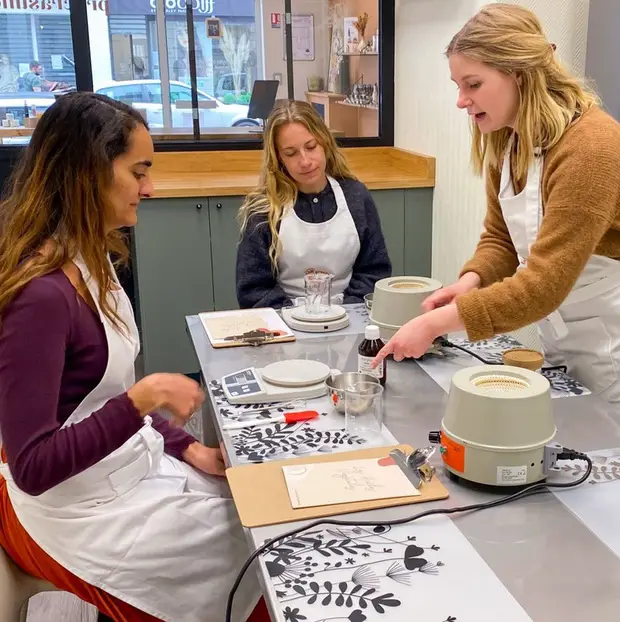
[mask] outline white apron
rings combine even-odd
[[[24,493],[15,484],[7,465],[3,464],[0,471],[7,481],[8,493],[19,521],[37,544],[56,561],[83,580],[166,622],[221,622],[225,616],[226,599],[236,577],[249,552],[226,481],[206,475],[164,453],[163,437],[151,425],[151,418],[147,416],[141,429],[118,449],[91,467],[36,497]],[[129,328],[129,337],[116,330],[99,309],[108,344],[108,363],[102,380],[69,417],[63,428],[79,423],[134,383],[134,362],[139,349],[139,338],[130,302],[117,281],[117,311]],[[250,572],[242,584],[234,619],[241,622],[249,616],[260,596],[256,575]],[[98,307],[98,287],[81,260],[75,260]]]
[[[325,270],[333,275],[332,288],[332,303],[339,304],[343,302],[344,293],[350,282],[353,267],[361,248],[359,236],[341,187],[335,179],[328,177],[336,200],[337,209],[335,215],[328,221],[321,223],[308,223],[298,217],[293,206],[287,207],[281,222],[279,232],[281,251],[278,261],[279,284],[291,299],[304,296],[304,273],[310,268]]]
[[[593,255],[584,268],[573,289],[558,309],[538,324],[538,330],[545,352],[546,359],[553,365],[566,365],[568,372],[593,392],[610,402],[620,402],[620,384],[617,367],[620,363],[620,262],[604,256]],[[510,155],[512,148],[511,141],[504,159],[501,176],[499,198],[502,213],[520,262],[519,268],[525,267],[530,250],[536,239],[543,216],[542,192],[543,156],[537,155],[529,167],[525,189],[515,196],[511,178]],[[552,280],[555,275],[551,274],[547,277]]]

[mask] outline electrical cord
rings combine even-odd
[[[238,574],[228,597],[225,622],[232,622],[232,613],[234,597],[245,574],[252,563],[261,555],[276,543],[316,527],[327,525],[357,527],[397,526],[413,522],[419,519],[436,515],[448,515],[467,512],[472,512],[500,506],[526,497],[545,492],[550,492],[550,488],[570,488],[579,486],[587,480],[591,473],[593,467],[591,459],[587,455],[564,447],[557,457],[557,460],[584,460],[588,465],[585,472],[579,479],[569,482],[545,483],[541,482],[528,486],[520,491],[491,501],[450,508],[437,508],[425,511],[412,516],[396,519],[377,522],[373,521],[357,521],[330,519],[320,519],[300,528],[296,528],[267,541],[255,550],[246,561]]]
[[[454,343],[443,337],[439,337],[436,341],[440,346],[459,350],[475,358],[486,365],[503,365],[503,363],[501,362],[485,360],[484,358],[473,351]],[[558,370],[567,373],[567,367],[562,365],[558,366],[541,367],[541,371],[553,371]]]

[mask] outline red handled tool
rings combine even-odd
[[[266,418],[259,418],[232,423],[224,425],[222,429],[227,431],[232,430],[236,430],[259,425],[266,425],[276,423],[294,424],[311,420],[318,417],[319,413],[317,411],[309,410],[305,410],[307,411],[282,413],[272,417]]]

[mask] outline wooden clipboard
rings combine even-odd
[[[263,339],[259,339],[259,344],[281,343],[295,341],[296,337],[294,333],[273,308],[256,308],[252,309],[206,312],[200,313],[199,317],[211,344],[213,348],[223,348],[255,345],[247,338],[251,333],[255,335],[261,333],[268,335]]]
[[[251,528],[350,513],[445,499],[449,496],[448,491],[436,475],[429,483],[422,484],[420,495],[342,504],[295,509],[291,505],[282,467],[291,465],[387,457],[392,449],[399,449],[410,454],[413,450],[408,444],[386,447],[377,447],[353,451],[270,462],[256,465],[246,465],[229,468],[226,473],[241,522],[246,528]]]

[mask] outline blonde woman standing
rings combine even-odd
[[[548,362],[567,365],[570,373],[609,402],[620,402],[620,206],[620,126],[601,109],[595,95],[584,88],[561,65],[536,16],[522,7],[497,3],[485,7],[456,34],[447,49],[451,75],[458,88],[457,107],[467,111],[473,123],[472,159],[477,173],[486,172],[487,206],[485,228],[472,259],[463,267],[459,281],[437,292],[425,302],[425,314],[403,326],[377,357],[377,362],[391,352],[396,360],[420,356],[437,336],[464,328],[471,340],[481,340],[537,322]]]
[[[275,109],[267,123],[261,180],[258,188],[249,194],[240,210],[242,235],[237,256],[237,295],[240,308],[271,306],[277,308],[290,304],[292,299],[304,295],[304,273],[309,269],[325,270],[333,274],[332,295],[334,303],[349,303],[362,302],[365,295],[373,291],[377,280],[391,275],[391,267],[376,207],[368,190],[350,171],[329,130],[310,103],[291,101]]]

